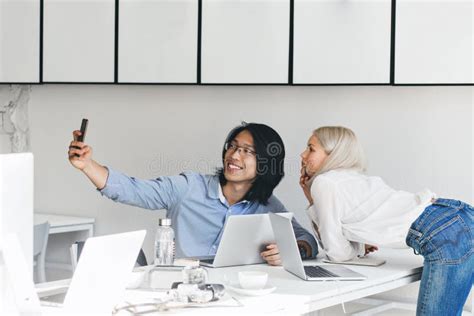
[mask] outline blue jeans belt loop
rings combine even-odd
[[[420,244],[420,238],[424,235],[418,231],[414,229],[410,228],[408,232],[416,236],[415,239],[416,242],[419,247]],[[419,255],[421,253],[417,252],[416,247],[413,247],[413,251],[415,255]]]
[[[414,229],[410,228],[409,231],[410,232],[418,238],[422,237],[423,234],[418,231]]]

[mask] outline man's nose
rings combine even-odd
[[[240,158],[240,153],[242,149],[243,148],[238,147],[234,149],[231,155],[232,159],[233,158],[235,157]]]

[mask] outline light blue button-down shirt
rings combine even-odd
[[[187,172],[174,176],[165,176],[149,180],[143,180],[134,178],[109,168],[109,175],[105,187],[100,190],[101,194],[117,202],[152,210],[167,209],[167,217],[172,218],[172,226],[175,230],[176,248],[176,257],[190,257],[215,255],[222,235],[225,222],[229,216],[234,215],[287,212],[283,204],[273,195],[269,198],[267,206],[257,202],[242,201],[230,206],[224,197],[217,175],[204,175],[192,172]],[[317,245],[313,236],[293,220],[293,226],[297,240],[305,240],[311,246],[313,256],[317,255]]]

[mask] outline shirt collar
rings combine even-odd
[[[219,179],[217,175],[216,175],[212,177],[211,178],[208,184],[208,197],[212,199],[219,199],[224,205],[228,205],[228,203],[223,193],[221,185]],[[249,203],[249,201],[245,200],[240,201],[236,204],[241,203]]]
[[[218,195],[219,199],[224,205],[228,205],[228,203],[224,195],[223,194],[221,185],[219,183],[218,188]]]
[[[220,186],[219,177],[218,175],[211,176],[208,182],[208,187],[207,189],[208,193],[208,197],[212,199],[220,199],[219,194],[219,190],[221,190]]]

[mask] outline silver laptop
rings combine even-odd
[[[80,258],[64,300],[64,304],[53,304],[43,303],[43,307],[60,308],[66,313],[81,314],[110,315],[115,305],[120,303],[121,297],[124,293],[135,263],[137,257],[145,237],[146,230],[88,238],[85,244]]]
[[[211,257],[198,257],[201,265],[215,268],[220,267],[255,264],[261,263],[265,262],[260,254],[264,250],[267,245],[275,242],[273,231],[268,214],[253,214],[249,215],[235,215],[228,218],[225,224],[221,240],[215,256]],[[282,216],[289,216],[291,221],[292,213],[278,213]]]
[[[287,271],[305,280],[312,281],[343,280],[365,280],[366,277],[352,270],[342,266],[322,265],[317,265],[305,266],[302,262],[291,222],[288,218],[275,214],[269,214],[275,237],[280,253],[283,266]]]

